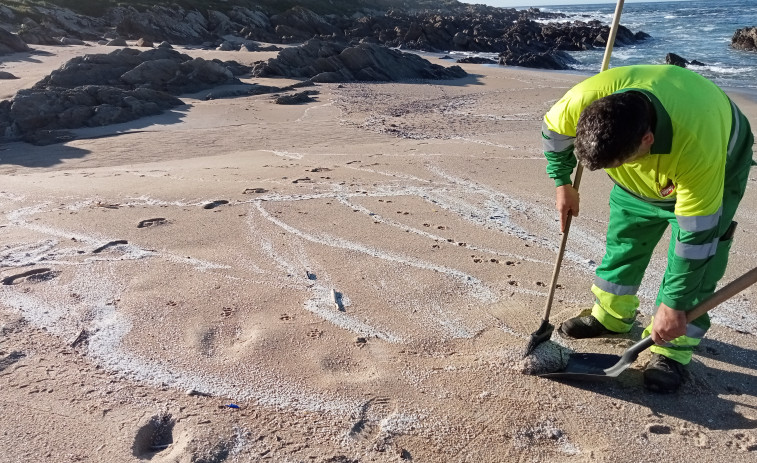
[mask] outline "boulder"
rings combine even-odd
[[[11,73],[3,71],[0,71],[0,80],[4,80],[3,79],[7,80],[14,79],[18,79],[18,77]]]
[[[140,47],[150,48],[154,47],[154,43],[150,40],[143,38],[139,38],[136,42],[135,46]]]
[[[124,47],[128,46],[126,40],[122,38],[118,38],[111,40],[106,43],[107,46]]]
[[[0,55],[13,53],[30,51],[31,50],[25,41],[21,37],[6,30],[0,27]]]
[[[307,103],[315,101],[310,95],[316,94],[319,92],[310,90],[299,92],[292,94],[288,94],[279,96],[274,99],[275,104],[290,105]]]
[[[454,79],[468,75],[458,66],[446,67],[431,63],[417,55],[390,49],[380,45],[365,43],[354,46],[312,39],[299,47],[292,47],[282,50],[276,58],[270,59],[266,62],[256,64],[253,68],[253,75],[260,77],[271,76],[279,76],[301,78],[312,78],[317,82],[372,81],[395,81],[413,79]]]
[[[202,43],[212,36],[208,29],[209,25],[208,21],[200,12],[195,10],[187,11],[175,5],[171,7],[154,6],[147,10],[141,12],[131,7],[119,7],[112,9],[110,13],[116,23],[116,31],[122,36],[131,39],[143,38],[154,41],[169,41],[173,43],[194,44]]]
[[[665,58],[666,64],[674,65],[685,68],[689,61],[684,58],[674,53],[668,53]]]
[[[75,38],[65,37],[61,37],[58,42],[62,45],[86,45],[86,44],[83,40]]]
[[[280,14],[272,16],[269,20],[275,29],[275,33],[278,37],[299,40],[305,40],[315,36],[325,35],[326,36],[343,34],[338,28],[331,24],[323,17],[301,6],[297,6]]]
[[[60,45],[59,39],[54,38],[65,35],[63,30],[52,28],[48,25],[43,26],[30,19],[27,18],[18,31],[18,35],[26,44],[45,45]]]
[[[499,62],[492,59],[481,57],[467,57],[456,60],[457,63],[461,63],[482,64],[496,64]]]
[[[738,29],[734,34],[731,41],[731,47],[735,49],[751,51],[757,51],[757,27],[745,27],[747,28]]]
[[[125,48],[106,54],[85,55],[71,60],[30,88],[19,91],[10,102],[0,102],[0,136],[11,139],[21,139],[36,143],[63,140],[56,131],[89,126],[98,126],[124,122],[159,113],[164,110],[183,104],[175,95],[194,92],[225,84],[241,84],[234,73],[247,73],[251,68],[232,61],[226,62],[195,59],[171,49],[156,48],[141,52],[135,49]]]

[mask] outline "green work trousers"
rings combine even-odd
[[[607,328],[616,332],[629,332],[633,324],[639,304],[637,292],[654,250],[669,224],[673,228],[668,253],[670,257],[675,251],[675,240],[678,235],[679,227],[673,210],[674,204],[664,205],[649,203],[635,196],[616,185],[610,194],[610,215],[606,243],[606,253],[597,269],[592,291],[596,299],[591,313]],[[696,304],[712,295],[718,282],[724,275],[732,242],[731,237],[724,235],[730,227],[738,205],[745,191],[751,162],[753,138],[750,131],[740,140],[739,153],[736,149],[728,159],[721,216],[718,226],[718,234],[721,238],[714,256],[711,256],[692,305]],[[663,346],[652,346],[652,351],[687,365],[691,360],[693,348],[698,345],[710,325],[709,315],[705,314],[691,322],[687,327],[687,333]],[[663,288],[661,285],[656,302],[657,307],[660,302]],[[644,337],[651,332],[651,323],[644,332]]]

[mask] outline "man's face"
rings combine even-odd
[[[637,150],[624,160],[617,161],[612,165],[607,168],[615,168],[619,167],[624,164],[635,162],[646,156],[650,154],[651,148],[654,142],[654,136],[652,132],[648,131],[642,138],[641,144]]]

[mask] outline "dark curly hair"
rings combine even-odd
[[[653,114],[648,99],[641,93],[630,91],[621,93],[612,94],[595,101],[585,108],[579,118],[576,130],[576,138],[574,144],[574,154],[585,167],[592,171],[610,166],[626,160],[640,148],[642,137],[651,129]]]

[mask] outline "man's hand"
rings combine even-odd
[[[579,192],[571,185],[568,184],[557,187],[556,192],[556,208],[560,215],[561,232],[564,232],[569,215],[574,216],[578,216],[579,210]]]
[[[686,312],[675,310],[662,303],[661,303],[654,318],[651,336],[654,341],[657,345],[663,345],[670,341],[686,334],[686,328],[687,324],[686,317]]]

